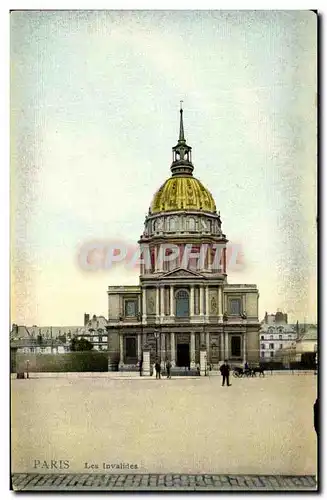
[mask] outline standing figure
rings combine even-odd
[[[171,379],[171,364],[169,360],[167,360],[166,363],[167,379]]]
[[[222,382],[222,386],[226,385],[225,384],[225,380],[227,382],[227,386],[230,386],[231,384],[229,382],[230,367],[227,362],[227,360],[225,360],[223,364],[222,364],[220,368],[221,374],[223,378]]]
[[[141,377],[142,375],[142,369],[143,365],[143,361],[142,358],[139,362],[139,373]]]
[[[159,362],[157,361],[156,360],[155,367],[156,375],[156,379],[160,379],[161,377],[161,367]]]

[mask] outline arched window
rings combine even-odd
[[[176,221],[174,217],[171,217],[169,220],[169,230],[171,231],[175,231],[176,229]]]
[[[191,231],[195,230],[195,222],[194,218],[189,218],[188,223],[188,229]]]
[[[179,317],[188,317],[189,315],[189,295],[187,291],[185,290],[178,290],[175,296],[176,300],[176,316]]]

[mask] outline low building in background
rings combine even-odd
[[[310,325],[305,332],[301,331],[295,341],[276,352],[274,357],[275,361],[281,362],[284,366],[289,368],[295,364],[301,364],[305,368],[315,368],[318,360],[318,344],[317,325]]]
[[[299,332],[298,325],[292,325],[288,324],[288,315],[278,310],[276,314],[269,314],[266,312],[264,320],[261,322],[261,326],[259,334],[260,340],[260,359],[262,362],[273,361],[281,361],[281,352],[285,351],[288,355],[295,350],[296,342]]]
[[[84,326],[79,331],[77,335],[77,339],[80,340],[83,338],[89,341],[93,346],[93,350],[98,351],[108,351],[108,336],[106,326],[107,328],[108,323],[107,319],[103,316],[98,316],[94,315],[90,320],[90,314],[84,314]]]
[[[64,331],[62,327],[58,330],[54,330],[57,335],[55,337],[53,331],[56,327],[39,327],[35,326],[31,327],[15,325],[14,324],[10,333],[10,348],[18,353],[29,354],[61,354],[70,351],[71,330]]]
[[[310,354],[313,359],[317,359],[316,358],[318,351],[318,335],[317,326],[312,325],[308,328],[306,332],[297,339],[296,346],[296,361],[300,361],[303,359],[303,355]]]

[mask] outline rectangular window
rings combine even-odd
[[[125,316],[128,317],[136,317],[137,313],[137,301],[135,300],[126,300],[125,303]]]
[[[273,357],[274,356],[274,352],[271,352],[270,355],[270,357]]]
[[[279,348],[282,349],[283,348],[283,344],[280,344]]]
[[[269,344],[269,349],[274,349],[274,344],[272,343]]]
[[[264,340],[264,336],[262,334],[261,339],[262,340]]]
[[[102,339],[103,342],[107,342],[107,336],[103,336]]]
[[[239,299],[230,299],[229,302],[229,314],[234,315],[240,315],[241,313],[241,300]]]
[[[261,344],[261,349],[264,350],[265,349],[265,345],[263,344]]]
[[[261,352],[261,358],[264,358],[265,356],[265,352]]]
[[[282,339],[282,335],[279,335],[279,339],[281,340]]]

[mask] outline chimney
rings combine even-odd
[[[84,315],[84,326],[86,326],[89,321],[90,317],[90,315],[86,313]]]

